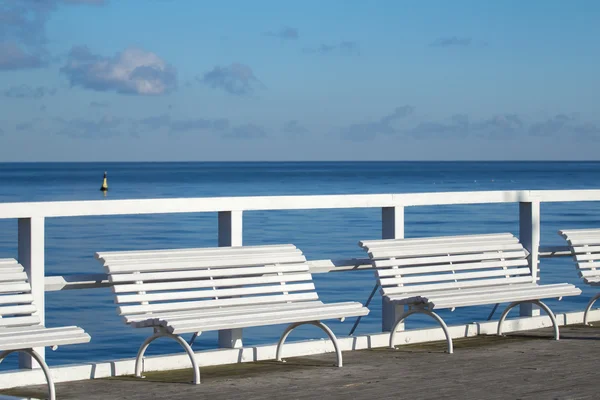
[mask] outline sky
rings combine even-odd
[[[595,0],[411,1],[389,0],[269,1],[139,0],[0,0],[0,161],[289,161],[348,160],[600,160],[600,2]]]

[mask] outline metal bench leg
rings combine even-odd
[[[593,305],[597,300],[599,297],[600,299],[600,293],[598,293],[590,300],[585,310],[584,315],[584,322],[583,320],[584,325],[588,325],[588,314],[591,309]]]
[[[8,355],[14,352],[24,352],[28,354],[36,360],[40,366],[45,376],[47,383],[49,400],[56,400],[55,390],[55,386],[52,378],[51,373],[44,359],[36,352],[32,349],[20,349],[16,350],[11,350],[0,353],[0,363]]]
[[[289,325],[283,333],[278,343],[276,351],[276,360],[284,362],[281,357],[281,353],[284,342],[292,331],[292,330],[301,325],[310,324],[318,327],[322,329],[328,336],[332,342],[337,356],[337,366],[342,367],[343,363],[342,359],[342,355],[337,339],[335,335],[328,326],[323,323],[319,321],[310,321],[308,322],[302,322],[296,323]]]
[[[559,328],[555,318],[554,314],[548,306],[544,303],[538,300],[528,300],[526,301],[519,301],[511,303],[509,305],[503,312],[498,323],[498,327],[497,334],[502,336],[502,325],[507,316],[511,309],[518,305],[525,303],[531,303],[536,305],[543,309],[547,313],[550,318],[554,328],[554,334],[555,340],[559,340],[560,335],[559,332]]]
[[[194,384],[200,384],[200,371],[196,361],[194,353],[192,349],[186,341],[178,335],[176,335],[162,331],[156,331],[151,337],[147,338],[141,346],[136,357],[135,368],[135,376],[139,378],[145,378],[142,376],[143,364],[143,356],[150,343],[161,337],[168,337],[178,342],[184,349],[190,358],[194,372]]]
[[[446,338],[447,344],[447,352],[452,355],[453,351],[453,342],[451,337],[447,326],[441,317],[436,313],[427,309],[421,308],[413,308],[403,313],[393,326],[390,336],[390,340],[389,344],[390,348],[395,349],[394,343],[398,325],[402,323],[407,317],[413,314],[420,313],[428,315],[435,319],[439,324],[443,330]]]

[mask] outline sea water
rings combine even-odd
[[[351,194],[505,190],[582,189],[599,189],[600,163],[589,162],[275,162],[271,163],[0,163],[0,202],[137,199],[195,197]],[[46,275],[103,272],[101,264],[94,259],[94,252],[126,250],[217,246],[217,217],[216,213],[46,218]],[[311,259],[366,257],[357,244],[359,240],[380,238],[381,210],[374,208],[276,211],[252,211],[244,213],[244,245],[294,243]],[[79,325],[92,335],[92,343],[62,347],[56,352],[46,351],[51,365],[134,357],[140,344],[150,333],[150,329],[133,329],[125,325],[117,314],[110,288],[54,291],[46,294],[46,326]],[[518,233],[518,203],[487,205],[433,206],[406,208],[406,237],[502,232]],[[542,245],[565,245],[555,231],[568,228],[600,227],[600,204],[593,202],[575,203],[543,203],[541,210]],[[318,292],[324,301],[366,301],[375,283],[372,271],[314,274]],[[547,301],[556,312],[583,309],[594,289],[582,285],[570,257],[541,260],[541,283],[572,282],[583,288],[583,296]],[[493,307],[484,306],[440,311],[449,325],[485,320]],[[0,258],[17,257],[17,220],[0,220]],[[244,344],[249,345],[276,342],[283,329],[282,325],[244,329]],[[381,299],[378,293],[370,304],[371,313],[360,322],[357,334],[381,331]],[[182,351],[177,344],[159,340],[150,347],[148,355]],[[206,332],[197,339],[194,349],[216,348],[217,332]],[[320,337],[322,333],[314,327],[302,327],[292,334],[290,340]],[[337,335],[347,335],[355,319],[331,321],[330,325]],[[408,328],[436,325],[429,319],[414,315],[407,323]],[[104,171],[108,172],[109,192],[105,195],[99,191]],[[14,356],[3,368],[15,367]]]

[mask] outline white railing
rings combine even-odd
[[[540,257],[566,256],[570,254],[566,247],[540,247],[540,202],[567,202],[600,201],[600,190],[551,190],[546,191],[498,191],[351,195],[281,196],[118,200],[11,203],[0,203],[0,219],[18,219],[18,260],[25,268],[31,282],[33,295],[40,311],[40,318],[44,321],[44,292],[69,289],[95,288],[109,285],[104,274],[93,274],[62,276],[45,276],[45,218],[89,216],[182,213],[218,213],[218,246],[242,245],[243,212],[261,210],[337,209],[360,208],[381,208],[381,238],[404,238],[404,208],[418,206],[472,204],[519,203],[519,238],[530,254],[529,263],[534,275],[538,273],[537,265]],[[335,272],[369,268],[368,260],[362,259],[345,260],[321,260],[311,261],[313,273]],[[399,310],[384,304],[382,315],[382,330],[388,332]],[[531,317],[538,315],[538,311],[526,305],[521,307],[521,315]],[[32,359],[23,355],[18,366],[25,369],[32,368]],[[242,332],[222,331],[219,335],[228,338],[226,342],[231,343],[231,336]],[[43,355],[43,349],[36,349]]]

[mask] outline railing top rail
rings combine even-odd
[[[0,203],[0,219],[42,217],[62,217],[149,214],[209,212],[230,211],[322,209],[365,208],[404,206],[509,203],[538,201],[546,202],[587,201],[600,201],[600,189],[587,190],[492,191],[380,194],[275,196],[183,198],[63,201],[57,202],[34,202]]]

